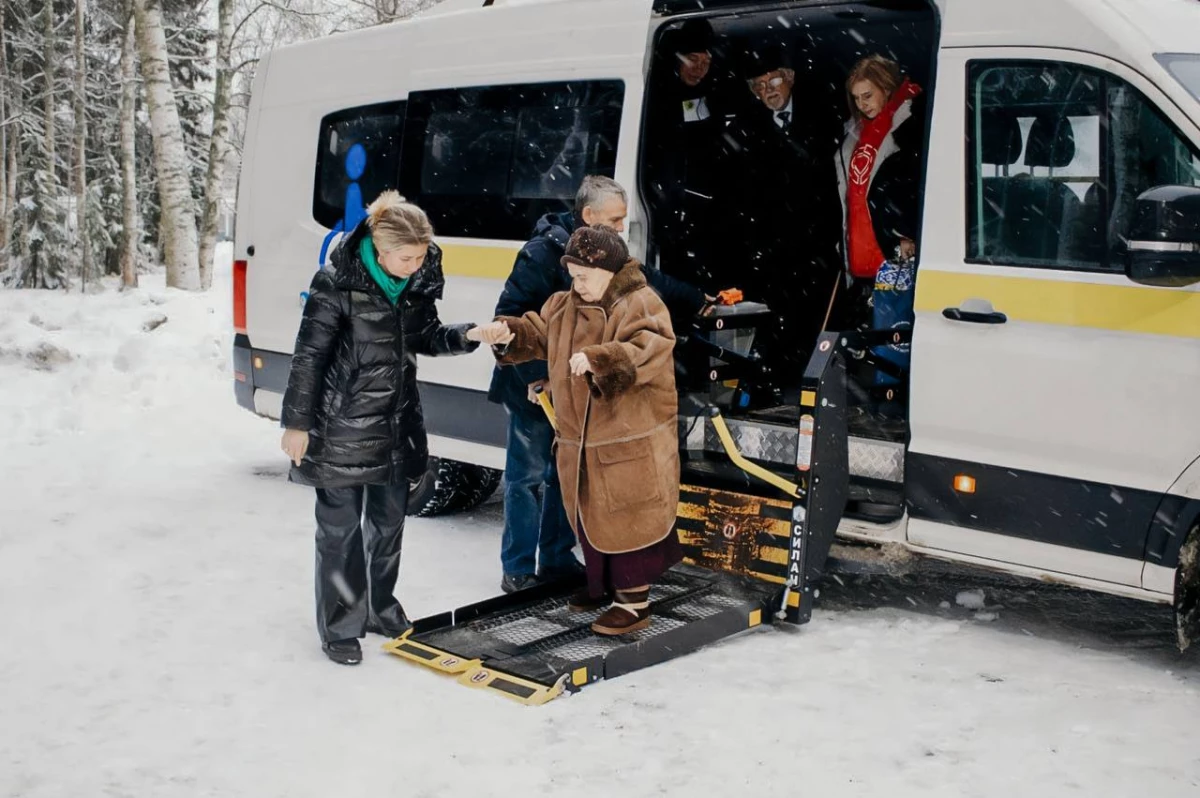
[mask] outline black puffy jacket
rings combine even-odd
[[[310,432],[309,449],[300,466],[292,466],[291,481],[315,487],[332,488],[371,484],[398,484],[419,479],[425,472],[428,455],[422,410],[417,387],[417,355],[437,356],[468,353],[479,346],[465,337],[470,325],[442,325],[434,302],[442,297],[444,286],[440,249],[432,243],[423,267],[413,275],[395,307],[391,305],[360,259],[359,246],[369,230],[365,221],[332,253],[330,267],[315,273],[298,334],[282,411],[282,427]]]

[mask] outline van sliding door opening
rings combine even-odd
[[[770,307],[770,323],[759,329],[755,347],[768,367],[755,409],[783,422],[796,403],[797,387],[819,331],[873,326],[871,276],[846,284],[845,187],[839,187],[836,159],[843,151],[852,114],[845,82],[857,63],[875,54],[894,62],[913,85],[929,90],[936,51],[937,19],[929,3],[889,3],[887,8],[854,3],[669,21],[655,35],[647,91],[640,183],[649,214],[651,241],[648,256],[665,272],[703,287],[708,295],[735,286],[749,299]],[[888,218],[906,219],[914,237],[919,226],[926,103],[913,103],[914,144],[893,152],[882,136],[872,144],[885,154],[858,176],[867,184],[865,194],[882,229]],[[909,185],[880,195],[873,183],[887,157],[908,159]],[[874,373],[857,374],[860,385],[872,386],[881,379]],[[880,242],[882,258],[892,258],[893,241]],[[842,174],[857,174],[848,163]],[[857,402],[869,400],[860,390]]]

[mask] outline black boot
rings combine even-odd
[[[583,564],[577,561],[573,561],[568,564],[560,567],[544,568],[540,569],[537,574],[537,578],[542,582],[573,581],[577,581],[586,575],[586,570]]]
[[[362,653],[360,645],[357,639],[352,638],[347,640],[333,641],[323,644],[322,648],[328,658],[336,663],[344,665],[356,665],[362,662]]]
[[[504,593],[509,594],[531,588],[537,586],[540,582],[537,577],[531,574],[519,575],[511,575],[505,574],[502,579],[501,588]]]

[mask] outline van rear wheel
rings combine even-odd
[[[1178,647],[1182,652],[1200,639],[1200,526],[1196,526],[1189,535],[1180,552],[1180,561],[1177,568],[1175,598],[1175,609]]]
[[[430,517],[454,514],[472,509],[488,499],[500,484],[502,471],[456,461],[431,457],[425,476],[410,493],[407,514],[419,517]]]

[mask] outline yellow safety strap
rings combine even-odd
[[[799,497],[801,487],[754,463],[742,456],[738,450],[726,423],[723,417],[718,413],[712,416],[711,420],[725,450],[731,461],[745,472],[762,480],[780,489],[792,497]]]

